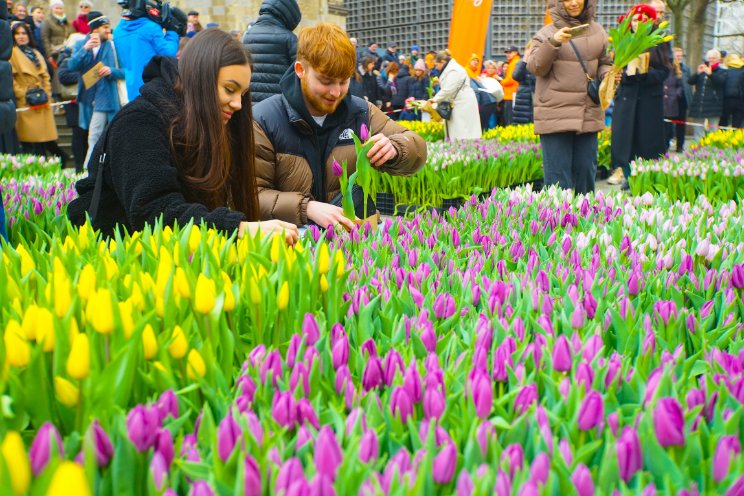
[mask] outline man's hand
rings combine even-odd
[[[369,139],[374,142],[374,144],[366,155],[370,160],[371,165],[375,167],[379,167],[398,156],[398,152],[388,137],[379,133]]]
[[[98,70],[98,75],[101,77],[106,77],[110,75],[111,73],[111,68],[107,66],[104,66]]]
[[[319,226],[325,228],[332,228],[339,223],[350,231],[354,226],[353,222],[344,216],[343,209],[333,205],[316,201],[310,201],[307,206],[307,215],[308,219],[314,222]]]
[[[247,234],[252,237],[256,235],[259,230],[264,236],[269,235],[277,235],[284,236],[285,240],[288,245],[294,245],[299,238],[299,232],[297,227],[293,224],[274,219],[274,220],[259,222],[241,222],[239,227],[238,238]]]
[[[84,45],[84,49],[89,51],[95,48],[100,46],[100,37],[96,34],[91,34],[89,38]]]
[[[568,42],[572,38],[571,31],[571,27],[564,27],[559,30],[554,34],[553,38],[557,43],[562,44]]]

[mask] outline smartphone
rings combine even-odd
[[[589,24],[583,24],[578,26],[570,28],[570,32],[573,38],[574,37],[580,36],[584,34],[589,30],[590,26]]]

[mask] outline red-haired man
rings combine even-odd
[[[332,173],[332,161],[347,162],[350,175],[355,169],[356,158],[352,133],[363,134],[362,128],[369,129],[369,137],[374,143],[368,154],[372,165],[384,172],[396,175],[411,175],[422,167],[426,159],[426,144],[421,137],[391,120],[372,103],[348,93],[349,83],[356,66],[356,53],[346,33],[334,24],[321,23],[301,30],[298,36],[297,60],[292,70],[287,71],[280,83],[282,93],[256,104],[253,109],[256,153],[256,171],[262,220],[278,219],[299,225],[314,223],[324,228],[340,224],[352,228],[352,222],[344,216],[341,208],[339,178]],[[374,203],[368,202],[368,212],[363,212],[363,196],[360,189],[354,196],[357,216],[363,218],[374,212]]]

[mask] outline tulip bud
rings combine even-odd
[[[157,355],[158,347],[157,339],[154,332],[153,328],[150,324],[146,324],[142,333],[142,339],[144,356],[146,360],[151,360]]]
[[[573,453],[570,445],[567,439],[563,438],[559,443],[559,450],[567,466],[571,466],[573,459]]]
[[[495,494],[498,496],[511,496],[512,491],[511,482],[509,476],[503,471],[499,470],[497,474],[495,488]]]
[[[512,480],[518,470],[522,470],[524,463],[524,452],[522,446],[517,444],[512,444],[506,447],[501,457],[507,459],[510,473]]]
[[[244,492],[244,496],[261,496],[261,472],[257,462],[252,456],[248,455],[245,460],[244,467],[245,479]]]
[[[534,482],[540,485],[544,485],[549,477],[551,462],[549,456],[544,452],[539,452],[536,456],[530,468],[530,476]]]
[[[520,415],[526,412],[532,404],[538,400],[537,388],[536,384],[530,384],[522,388],[517,395],[514,401],[514,409]]]
[[[577,492],[578,496],[594,496],[595,492],[595,488],[591,474],[588,468],[582,462],[576,468],[571,476],[571,480]]]
[[[15,431],[8,431],[5,436],[0,447],[1,452],[8,470],[10,480],[10,484],[15,494],[20,495],[27,493],[31,480],[31,468],[29,462],[29,457],[26,452],[21,436]]]
[[[183,330],[178,324],[173,329],[170,343],[168,346],[168,351],[172,358],[178,360],[184,357],[188,349],[188,342]]]
[[[472,387],[472,397],[475,407],[476,415],[482,419],[486,419],[490,415],[493,405],[493,390],[489,376],[485,373],[481,373],[473,380]]]
[[[320,336],[319,326],[315,317],[312,313],[306,313],[303,320],[302,329],[303,334],[305,338],[305,341],[308,346],[313,346],[318,340]]]
[[[443,394],[441,390],[427,381],[427,385],[424,392],[423,399],[423,408],[424,418],[428,420],[431,419],[439,419],[442,415],[446,406],[446,402]]]
[[[75,379],[81,380],[88,376],[90,368],[90,363],[89,340],[87,334],[81,333],[73,339],[70,353],[66,364],[66,368],[69,376]]]
[[[216,303],[216,287],[215,282],[207,277],[202,273],[200,273],[197,279],[195,291],[194,304],[196,311],[202,314],[208,314],[213,310]]]
[[[457,481],[456,490],[457,496],[471,496],[473,493],[475,488],[471,477],[467,470],[463,468],[461,471]]]
[[[94,420],[88,430],[88,439],[92,446],[95,454],[97,464],[101,469],[109,465],[114,453],[114,449],[110,438],[104,429],[99,424],[98,420]]]
[[[403,423],[406,423],[407,419],[413,414],[413,406],[410,398],[404,387],[396,387],[390,397],[390,409],[394,416],[398,416]],[[425,411],[426,407],[424,407]]]
[[[59,402],[69,408],[73,408],[77,406],[79,401],[79,389],[69,381],[61,377],[58,376],[54,378],[55,395]]]
[[[284,310],[288,307],[289,301],[289,291],[288,282],[284,281],[281,285],[277,297],[277,308],[280,312]]]
[[[206,366],[204,361],[200,353],[195,349],[190,349],[187,360],[187,376],[192,380],[196,380],[205,376],[206,372]]]
[[[377,356],[371,356],[363,372],[362,382],[363,390],[366,392],[379,387],[383,386],[384,382],[382,366],[380,360]]]
[[[676,446],[684,446],[685,442],[684,427],[684,417],[682,409],[676,398],[660,398],[653,412],[654,426],[657,438],[661,446],[665,447]]]
[[[340,366],[348,364],[349,352],[349,343],[348,339],[346,335],[342,335],[333,343],[332,350],[332,361],[334,369],[338,369]]]
[[[238,440],[242,434],[241,428],[233,416],[231,411],[227,416],[219,423],[217,434],[217,442],[218,454],[223,463],[227,461],[232,453]]]
[[[155,444],[160,426],[160,417],[156,408],[148,408],[142,405],[137,405],[127,414],[127,425],[128,437],[135,446],[139,452],[143,452],[149,450]]]
[[[157,491],[162,491],[168,472],[168,467],[161,453],[156,452],[153,457],[150,463],[150,471],[152,475],[154,484]]]
[[[731,271],[731,276],[730,280],[733,287],[737,289],[744,289],[744,263],[740,264],[734,264]]]
[[[598,392],[591,390],[585,397],[579,409],[578,422],[579,429],[583,431],[588,431],[600,426],[603,420],[604,413],[602,396]]]
[[[343,174],[343,168],[339,162],[338,161],[334,159],[332,163],[332,172],[335,178],[336,177],[341,177]]]
[[[569,343],[565,335],[559,336],[554,345],[554,348],[552,353],[553,369],[559,372],[567,372],[571,370],[572,366],[572,356]]]
[[[304,480],[305,478],[302,464],[298,458],[289,458],[281,467],[277,477],[275,491],[279,494],[287,494],[290,487],[300,480]]]
[[[449,293],[443,293],[438,295],[434,302],[433,307],[435,317],[439,319],[444,319],[452,317],[456,311],[456,304],[454,298]]]
[[[445,446],[436,456],[433,462],[433,478],[435,483],[442,484],[448,484],[453,478],[457,462],[457,449],[453,443],[448,442]]]
[[[722,436],[719,440],[716,446],[715,453],[712,461],[713,469],[713,476],[716,481],[720,483],[731,473],[732,463],[735,457],[741,454],[741,444],[737,436]]]
[[[291,392],[275,393],[272,408],[272,414],[275,420],[280,426],[291,429],[294,425],[296,421],[296,404],[293,396]]]
[[[369,138],[369,131],[367,125],[364,123],[361,124],[360,132],[360,136],[359,136],[361,141],[364,142]]]
[[[208,482],[201,480],[199,480],[194,482],[190,490],[189,496],[214,496],[214,492]]]
[[[374,430],[366,430],[362,437],[360,445],[359,457],[361,462],[366,464],[377,459],[379,454],[379,444],[377,435]]]
[[[316,430],[320,429],[320,423],[314,408],[310,401],[305,398],[301,398],[297,403],[297,410],[296,417],[298,423],[302,424],[306,423],[314,427]]]
[[[67,496],[73,494],[77,496],[91,496],[92,492],[84,470],[82,466],[71,461],[63,460],[57,467],[53,475],[46,492],[46,496]]]
[[[24,338],[24,333],[19,323],[14,320],[10,320],[6,327],[4,335],[5,353],[8,364],[15,367],[24,367],[29,364],[30,356],[30,349],[29,345]]]
[[[343,454],[337,440],[334,432],[327,426],[323,426],[320,430],[317,438],[315,451],[314,460],[318,473],[323,474],[333,481],[335,481],[337,469],[341,464],[343,460]]]
[[[625,427],[621,435],[616,444],[616,448],[619,472],[620,476],[626,483],[629,482],[635,473],[642,469],[643,464],[643,460],[639,437],[637,431],[631,427]]]
[[[329,271],[330,267],[330,257],[328,245],[327,243],[322,243],[318,249],[317,260],[317,265],[319,274],[325,274]]]
[[[403,385],[410,399],[413,403],[417,403],[421,401],[423,397],[421,378],[415,363],[415,361],[409,365],[404,374]]]

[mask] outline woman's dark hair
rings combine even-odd
[[[36,49],[34,38],[30,31],[27,23],[23,21],[16,21],[12,23],[11,29],[13,41],[14,46],[17,46],[15,39],[16,32],[20,29],[24,29],[29,40],[28,45],[32,48]]]
[[[179,157],[179,172],[186,187],[186,200],[202,203],[211,208],[228,206],[244,213],[249,221],[259,220],[255,169],[255,148],[252,126],[252,114],[250,90],[242,96],[242,107],[240,111],[236,111],[226,126],[223,120],[218,97],[218,75],[220,68],[233,65],[252,64],[250,54],[243,45],[219,29],[211,28],[198,33],[185,47],[179,60],[179,77],[175,91],[183,97],[183,110],[173,122],[170,131],[172,151]]]

